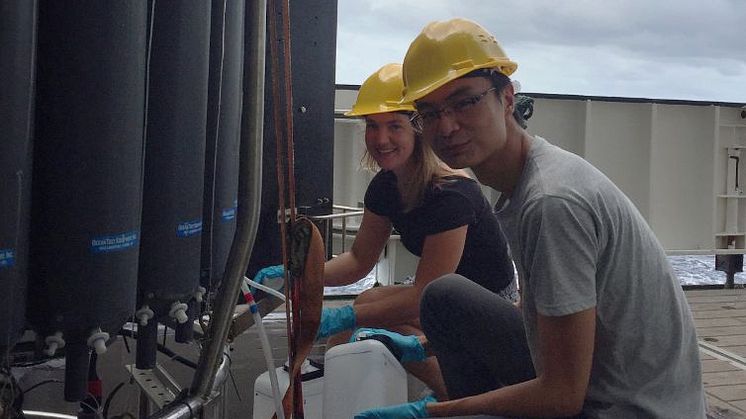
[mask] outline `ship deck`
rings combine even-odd
[[[713,418],[746,418],[746,289],[689,290],[685,292],[693,313],[700,342],[700,349],[703,371],[703,380],[710,408],[709,415]]]

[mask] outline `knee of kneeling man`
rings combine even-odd
[[[434,305],[442,307],[442,304],[447,304],[449,297],[453,295],[454,287],[459,287],[459,284],[469,280],[459,274],[451,273],[440,277],[427,284],[423,290],[420,303],[421,307],[428,307]]]

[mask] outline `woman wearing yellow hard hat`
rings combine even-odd
[[[663,418],[705,418],[705,403],[697,339],[692,316],[679,283],[657,238],[629,199],[606,176],[583,159],[525,131],[515,110],[518,104],[509,77],[517,65],[508,58],[493,36],[477,23],[462,18],[428,24],[410,46],[403,63],[404,101],[413,101],[421,117],[424,139],[446,163],[455,168],[472,168],[479,181],[502,193],[495,212],[507,237],[521,284],[521,316],[516,320],[516,308],[460,276],[450,274],[432,281],[421,297],[420,323],[427,339],[414,342],[391,337],[402,353],[415,354],[431,349],[437,356],[451,401],[395,406],[363,412],[355,418],[415,418],[482,414],[516,417]],[[503,332],[517,321],[523,321],[527,334],[510,336]],[[537,377],[515,381],[516,376],[532,373],[535,362]],[[514,349],[528,343],[531,359]]]
[[[331,336],[328,345],[347,342],[354,327],[379,327],[397,331],[412,339],[421,334],[419,323],[419,298],[424,287],[433,279],[448,273],[458,272],[468,276],[482,287],[510,299],[516,297],[514,272],[505,243],[489,204],[476,181],[442,163],[422,140],[418,127],[411,122],[415,110],[411,104],[401,102],[402,82],[400,64],[388,64],[379,69],[362,84],[355,104],[347,115],[364,118],[367,159],[379,169],[367,188],[364,201],[365,209],[360,228],[350,250],[327,262],[325,266],[324,279],[326,286],[340,286],[354,283],[369,273],[378,260],[393,229],[398,232],[405,247],[420,258],[414,277],[414,285],[398,285],[372,288],[359,295],[352,306],[324,309],[319,337]],[[447,398],[435,358],[423,359],[408,364],[408,369],[426,383],[441,400]]]

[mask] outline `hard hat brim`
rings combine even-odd
[[[413,103],[433,92],[439,88],[452,81],[460,78],[473,71],[481,69],[494,69],[508,77],[516,71],[518,65],[514,62],[509,60],[502,60],[499,62],[495,60],[491,62],[459,69],[455,69],[450,71],[447,77],[442,78],[434,82],[422,87],[418,90],[410,91],[406,88],[401,103]]]

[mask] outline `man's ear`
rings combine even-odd
[[[509,83],[500,91],[500,100],[504,105],[506,110],[510,115],[514,111],[515,101],[514,89],[513,85]]]

